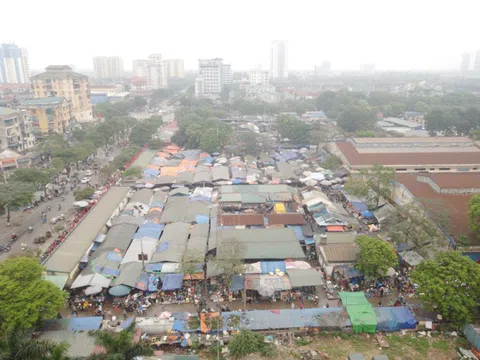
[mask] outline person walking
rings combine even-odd
[[[295,304],[293,301],[291,304],[291,309],[294,310],[295,308]]]

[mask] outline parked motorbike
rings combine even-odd
[[[14,233],[13,233],[10,238],[11,243],[12,242],[16,242],[14,241],[18,240],[18,236]]]
[[[3,244],[5,245],[0,245],[0,253],[4,253],[5,251],[5,253],[9,252],[11,248],[8,244]]]

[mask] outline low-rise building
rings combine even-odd
[[[109,85],[91,85],[91,92],[94,93],[106,93],[109,95],[113,95],[125,91],[124,85],[120,84],[111,84]]]
[[[370,168],[377,164],[393,169],[398,173],[438,172],[442,173],[449,172],[480,172],[480,150],[471,139],[464,137],[406,137],[402,138],[355,138],[329,143],[331,153],[337,155],[351,172],[357,172],[361,170]]]
[[[72,119],[72,110],[71,103],[63,97],[49,97],[45,98],[31,99],[21,101],[19,105],[20,109],[28,110],[31,114],[32,125],[40,130],[41,133],[63,133],[70,127]]]
[[[0,107],[0,150],[9,149],[19,151],[24,151],[34,147],[34,139],[32,131],[32,126],[30,113],[27,111],[8,108]]]

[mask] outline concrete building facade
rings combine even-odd
[[[14,44],[2,44],[0,47],[0,83],[7,84],[15,84],[30,83],[30,74],[27,50],[23,49]]]
[[[201,95],[212,94],[219,94],[222,92],[223,86],[222,76],[224,73],[223,59],[219,58],[212,59],[199,59],[199,76],[202,80],[195,81],[202,84],[203,83]]]
[[[157,89],[168,88],[168,75],[166,70],[165,61],[161,54],[151,54],[148,58],[148,64],[147,81],[150,89],[154,90]]]
[[[231,64],[223,64],[222,67],[222,87],[225,85],[231,85],[233,80],[233,76],[232,71]]]
[[[70,66],[66,65],[52,65],[47,67],[45,72],[35,75],[32,79],[32,84],[36,98],[55,97],[64,97],[72,103],[72,115],[75,120],[82,122],[93,121],[92,109],[90,95],[90,85],[88,76],[74,72]]]
[[[3,150],[7,149],[19,151],[28,150],[34,146],[34,139],[32,131],[32,126],[30,113],[27,111],[15,109],[0,107],[0,149]]]
[[[45,98],[31,99],[21,101],[19,105],[20,109],[28,110],[31,114],[32,127],[38,128],[41,133],[57,133],[61,134],[69,129],[72,119],[72,107],[70,102],[63,97],[49,97]]]
[[[184,61],[181,59],[166,59],[165,62],[166,70],[168,79],[169,78],[183,78],[185,77],[184,68]]]
[[[270,72],[267,70],[257,69],[253,69],[249,71],[249,81],[251,85],[269,85],[270,81]]]
[[[288,43],[285,41],[273,41],[271,51],[271,65],[270,67],[271,77],[275,79],[284,79],[288,78]]]
[[[101,79],[110,78],[108,79],[123,77],[124,75],[123,59],[119,57],[115,56],[98,56],[93,58],[93,63],[94,67],[95,77]]]

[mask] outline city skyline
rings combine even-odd
[[[87,0],[75,9],[78,18],[88,18],[90,23],[101,23],[106,30],[127,22],[129,30],[120,36],[110,36],[107,42],[98,35],[99,28],[91,26],[80,30],[72,27],[70,16],[56,16],[55,21],[42,23],[42,31],[32,32],[28,28],[19,26],[15,17],[8,16],[0,23],[0,32],[5,40],[12,40],[29,51],[32,69],[39,70],[50,64],[74,64],[79,69],[92,69],[92,57],[102,55],[113,55],[122,57],[129,72],[133,59],[146,57],[149,53],[161,52],[165,58],[184,59],[186,70],[197,69],[198,59],[220,57],[231,63],[233,68],[247,70],[261,64],[266,70],[270,66],[270,43],[276,39],[283,39],[289,42],[289,69],[310,70],[325,59],[331,60],[333,70],[358,70],[361,64],[375,63],[377,70],[428,70],[459,69],[459,55],[467,50],[479,48],[474,27],[477,3],[470,2],[470,11],[464,13],[462,6],[435,3],[435,16],[430,15],[432,3],[428,1],[419,3],[408,0],[393,12],[381,1],[358,2],[346,1],[324,3],[302,0],[294,6],[275,7],[275,17],[262,17],[262,27],[252,27],[247,22],[252,6],[257,14],[271,14],[273,3],[269,1],[261,2],[244,1],[241,6],[234,6],[235,16],[211,17],[212,21],[203,21],[211,15],[209,9],[221,8],[222,3],[217,0],[208,0],[202,3],[182,1],[164,4],[141,0],[136,5],[150,7],[141,17],[132,17],[131,9],[115,7],[115,17],[105,17],[113,9],[111,3]],[[26,8],[24,22],[34,23],[38,17],[55,10],[57,15],[61,15],[64,4],[57,0],[49,0],[46,7],[44,3],[9,2],[3,7],[6,13],[19,13]],[[415,9],[415,16],[422,19],[422,26],[404,26],[404,19],[412,17],[411,9]],[[158,11],[164,14],[182,14],[182,21],[176,16],[165,16],[161,22],[155,21]],[[51,41],[45,34],[55,34]],[[323,14],[320,22],[317,14]],[[435,29],[434,33],[425,29]],[[61,28],[70,30],[60,32]]]

